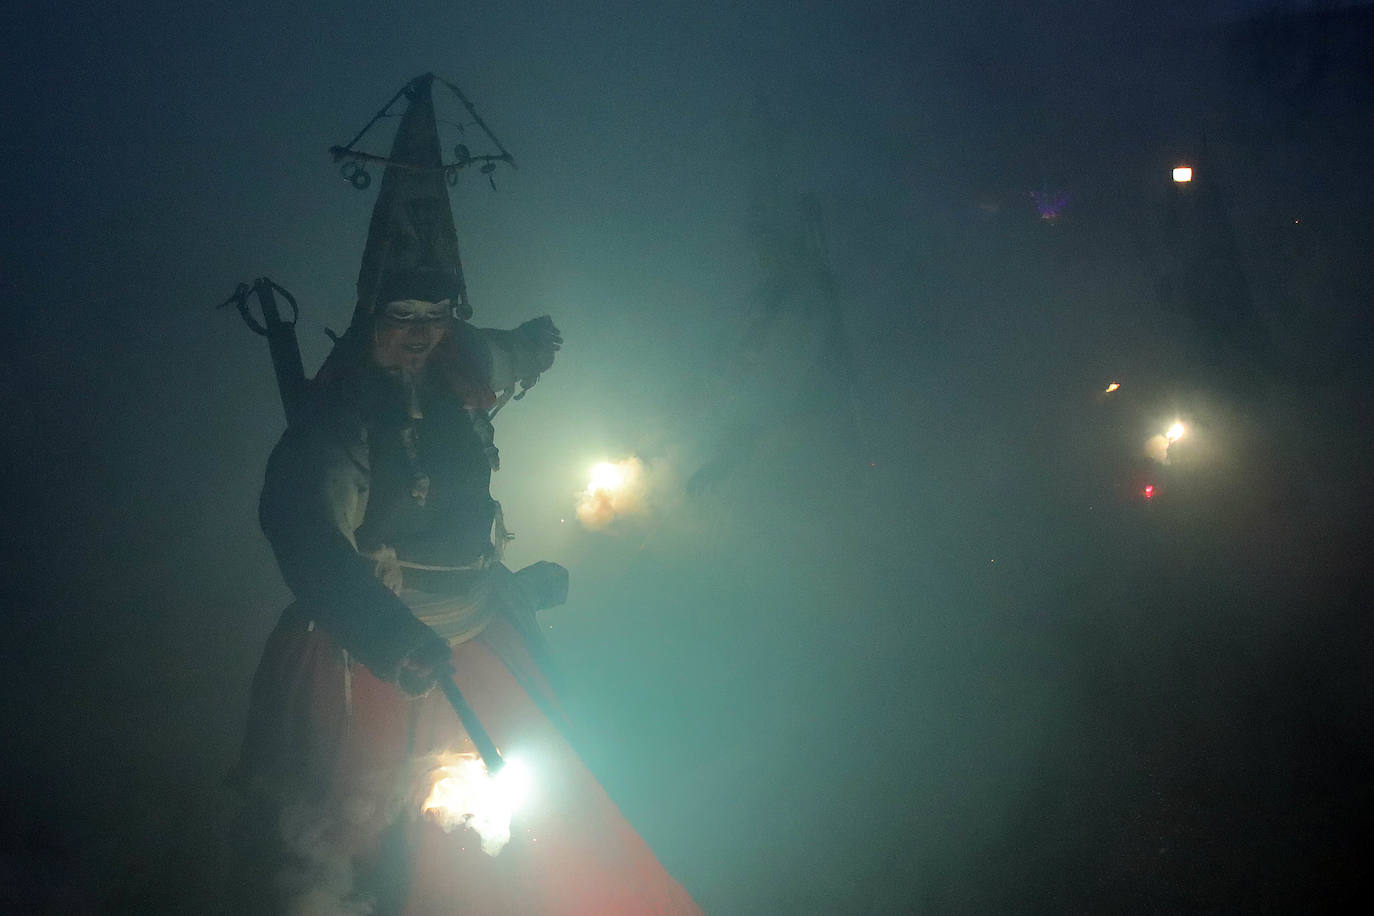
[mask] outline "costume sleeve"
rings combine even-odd
[[[270,457],[259,508],[260,523],[269,540],[286,583],[319,626],[381,679],[394,683],[402,660],[436,636],[375,576],[368,561],[357,553],[354,535],[366,507],[368,484],[366,447],[360,425],[351,436],[339,436],[322,424],[307,423],[287,430]]]
[[[491,407],[496,401],[496,395],[503,392],[514,392],[517,381],[528,387],[537,381],[541,373],[549,369],[563,340],[549,317],[545,316],[527,322],[512,330],[476,327],[465,321],[456,322],[436,352],[434,362],[468,406]]]
[[[525,377],[519,370],[522,361],[528,364],[528,356],[522,352],[526,346],[515,331],[489,328],[479,328],[478,333],[490,356],[489,387],[496,392],[508,391],[514,389],[517,379]]]

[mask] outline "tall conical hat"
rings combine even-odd
[[[353,323],[369,318],[385,303],[406,298],[437,302],[448,299],[461,319],[471,318],[441,153],[432,97],[433,73],[414,78],[404,91],[410,102],[399,124],[371,219],[357,284],[357,303]]]

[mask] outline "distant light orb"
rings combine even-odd
[[[1151,484],[1145,486],[1142,491],[1143,497],[1147,500],[1151,500],[1155,492],[1155,487]]]
[[[601,462],[592,467],[590,472],[591,477],[588,489],[592,491],[612,491],[621,486],[625,480],[625,474],[623,469],[617,465],[609,462]]]
[[[1164,435],[1170,444],[1172,444],[1182,438],[1185,434],[1185,428],[1181,421],[1175,421]]]
[[[1173,181],[1177,183],[1187,183],[1193,181],[1193,169],[1189,166],[1181,166],[1173,168],[1172,173]]]
[[[1114,392],[1120,388],[1121,386],[1119,382],[1113,381],[1104,389],[1104,393],[1110,393]]]

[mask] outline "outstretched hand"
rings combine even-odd
[[[532,596],[536,609],[546,609],[563,604],[567,600],[569,584],[569,574],[567,569],[561,565],[550,561],[539,561],[515,572],[514,577]]]
[[[527,376],[536,377],[552,366],[557,351],[561,349],[563,338],[560,331],[554,324],[550,316],[546,315],[522,323],[516,330],[525,338],[529,346],[530,366]]]
[[[505,602],[509,609],[521,614],[534,612],[562,604],[567,600],[569,577],[567,569],[559,564],[547,561],[540,561],[513,572],[500,563],[492,569],[492,574],[499,599]]]

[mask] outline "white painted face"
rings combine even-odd
[[[448,331],[452,315],[452,308],[449,301],[433,302],[409,299],[389,302],[379,310],[374,326],[373,345],[373,360],[380,368],[414,372],[423,368],[430,355]]]

